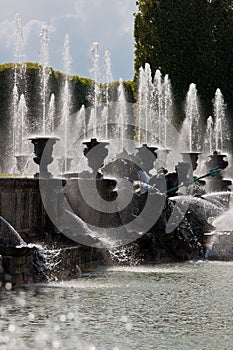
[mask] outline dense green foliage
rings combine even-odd
[[[153,73],[159,68],[163,74],[169,74],[171,79],[175,96],[177,102],[182,101],[189,87],[190,83],[195,83],[202,99],[206,103],[207,110],[217,88],[220,88],[229,107],[233,107],[233,1],[223,0],[137,0],[138,11],[135,15],[135,81],[137,78],[139,68],[149,62]]]

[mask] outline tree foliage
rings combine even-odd
[[[233,1],[223,0],[137,0],[138,11],[135,15],[135,27],[134,31],[135,43],[135,80],[137,77],[139,68],[149,62],[153,73],[159,68],[163,74],[169,74],[171,79],[176,99],[181,101],[187,92],[188,88],[191,83],[195,83],[201,97],[205,101],[211,101],[217,88],[220,88],[228,104],[232,107],[233,103]]]

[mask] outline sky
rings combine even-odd
[[[0,23],[0,64],[15,61],[16,47],[16,42],[23,47],[20,41],[16,39],[16,15],[19,15],[23,36],[25,61],[36,62],[41,62],[41,51],[42,45],[40,37],[41,29],[45,24],[48,28],[49,39],[48,46],[48,63],[53,69],[57,70],[64,71],[64,62],[63,58],[65,37],[68,34],[70,45],[70,54],[71,58],[70,73],[84,77],[93,78],[91,71],[93,67],[91,51],[94,42],[98,42],[100,53],[99,64],[100,76],[105,76],[105,63],[104,56],[106,51],[110,52],[111,69],[114,81],[121,79],[128,80],[133,80],[134,50],[133,25],[134,25],[134,13],[137,12],[136,0],[1,0]]]

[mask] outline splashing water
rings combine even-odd
[[[208,260],[229,261],[232,261],[233,251],[233,233],[232,229],[231,231],[224,230],[221,227],[221,231],[216,230],[212,232],[210,236],[208,241],[207,246],[205,257]]]
[[[116,248],[108,249],[108,251],[110,255],[113,262],[118,264],[123,265],[135,266],[142,262],[142,258],[141,260],[137,253],[137,249],[135,244],[132,244],[128,246],[121,246]]]

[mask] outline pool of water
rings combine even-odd
[[[151,266],[119,267],[97,270],[78,279],[64,282],[53,282],[46,285],[34,285],[0,293],[0,350],[26,349],[105,350],[116,350],[185,349],[189,350],[212,349],[233,349],[233,262],[198,262],[191,263],[155,265]]]

